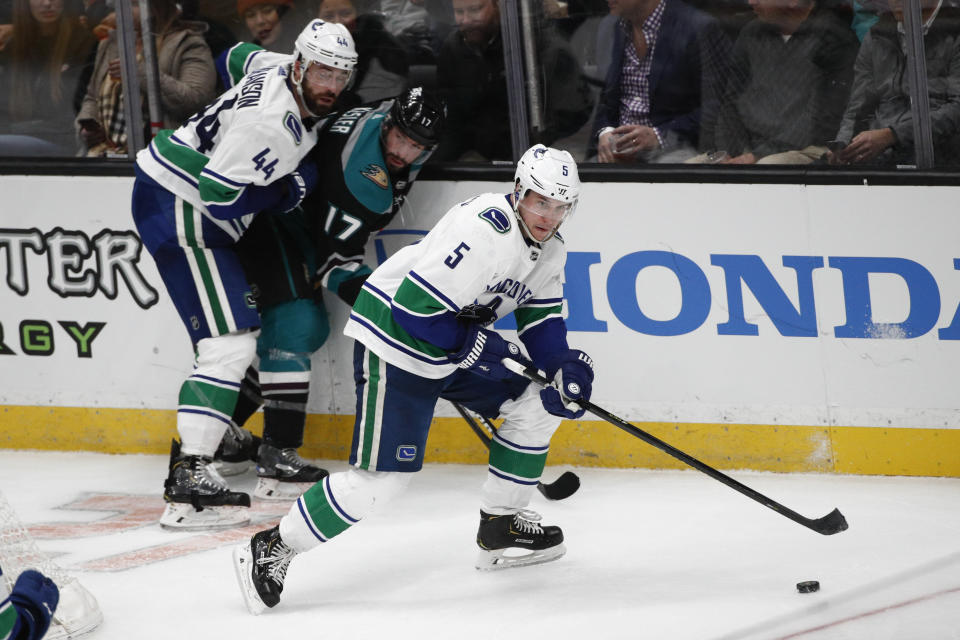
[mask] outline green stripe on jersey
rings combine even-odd
[[[324,488],[325,482],[321,481],[316,483],[302,495],[310,519],[314,526],[327,540],[341,533],[352,525],[340,517],[328,500]]]
[[[238,389],[231,387],[223,387],[194,378],[188,378],[181,386],[178,402],[181,406],[210,408],[228,417],[232,415],[235,408],[238,395]]]
[[[517,328],[518,332],[522,332],[526,327],[537,323],[550,316],[562,317],[562,303],[557,305],[549,307],[519,307],[513,311],[517,324]]]
[[[531,480],[538,480],[542,475],[547,457],[547,452],[536,454],[525,453],[509,448],[495,439],[490,443],[490,452],[489,465],[503,473]]]
[[[172,142],[170,138],[175,131],[166,129],[158,132],[152,143],[160,155],[180,169],[194,178],[199,178],[201,172],[209,160],[205,155],[193,149]]]
[[[405,277],[394,296],[394,301],[403,308],[417,314],[428,315],[433,315],[445,312],[447,309],[443,303],[409,278]]]
[[[227,63],[227,70],[231,80],[231,85],[236,85],[244,75],[244,67],[250,55],[256,51],[263,50],[263,47],[252,43],[242,42],[231,48],[228,54]]]
[[[205,175],[200,175],[198,179],[198,191],[203,202],[222,205],[234,202],[238,197],[241,190],[228,186]]]
[[[13,628],[16,623],[18,615],[16,610],[8,599],[0,601],[0,640],[6,640],[11,637],[11,633]]]
[[[366,289],[361,289],[353,309],[357,314],[365,318],[382,332],[394,340],[418,352],[433,358],[445,357],[447,353],[435,345],[415,338],[405,331],[393,318],[390,306],[377,296],[371,293]]]

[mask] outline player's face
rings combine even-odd
[[[329,112],[334,102],[348,83],[350,78],[350,72],[342,69],[338,69],[316,62],[309,66],[302,82],[302,86],[304,97],[311,111],[316,114],[323,115]]]
[[[526,195],[518,202],[518,209],[522,219],[534,241],[541,242],[547,239],[562,222],[570,210],[570,204],[542,195],[533,191],[528,191]]]
[[[245,23],[252,36],[263,46],[268,46],[278,39],[281,31],[280,22],[280,16],[276,5],[270,4],[258,4],[249,8],[244,14]]]
[[[426,151],[426,147],[416,142],[401,132],[396,126],[391,126],[386,134],[384,144],[384,153],[388,169],[392,173],[399,171],[411,164]]]

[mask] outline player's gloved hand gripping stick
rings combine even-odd
[[[784,516],[820,534],[832,535],[848,529],[848,523],[838,508],[818,519],[807,518],[683,452],[586,400],[574,400],[582,408],[681,461]],[[501,361],[504,367],[545,387],[552,386],[551,381],[545,377],[534,367],[525,365],[508,357]]]

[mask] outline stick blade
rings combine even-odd
[[[814,526],[812,528],[819,533],[825,535],[832,535],[847,530],[849,526],[844,516],[836,507],[832,512],[823,517],[813,521]]]
[[[562,500],[574,494],[580,488],[580,481],[578,476],[572,472],[566,470],[558,479],[553,482],[548,484],[538,483],[537,488],[543,496],[550,500]]]

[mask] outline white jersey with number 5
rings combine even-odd
[[[251,72],[236,86],[229,90],[178,129],[160,131],[148,147],[137,153],[137,164],[141,169],[165,188],[202,211],[230,235],[238,239],[255,214],[248,214],[234,220],[219,220],[206,213],[206,204],[228,206],[239,199],[248,185],[267,185],[292,172],[316,143],[316,131],[307,129],[301,120],[299,108],[287,83],[288,70],[286,66],[273,66]]]
[[[432,331],[449,331],[450,322],[438,322],[439,318],[455,314],[465,305],[478,303],[492,308],[500,319],[513,312],[520,336],[549,319],[562,318],[563,272],[567,251],[559,234],[547,242],[542,249],[525,241],[506,195],[487,193],[454,206],[420,242],[403,248],[378,267],[366,282],[354,306],[344,332],[389,363],[422,377],[441,378],[456,370],[446,352],[428,339],[418,339],[399,325],[391,312],[392,307],[402,310],[407,318],[415,317],[419,336],[429,336]]]

